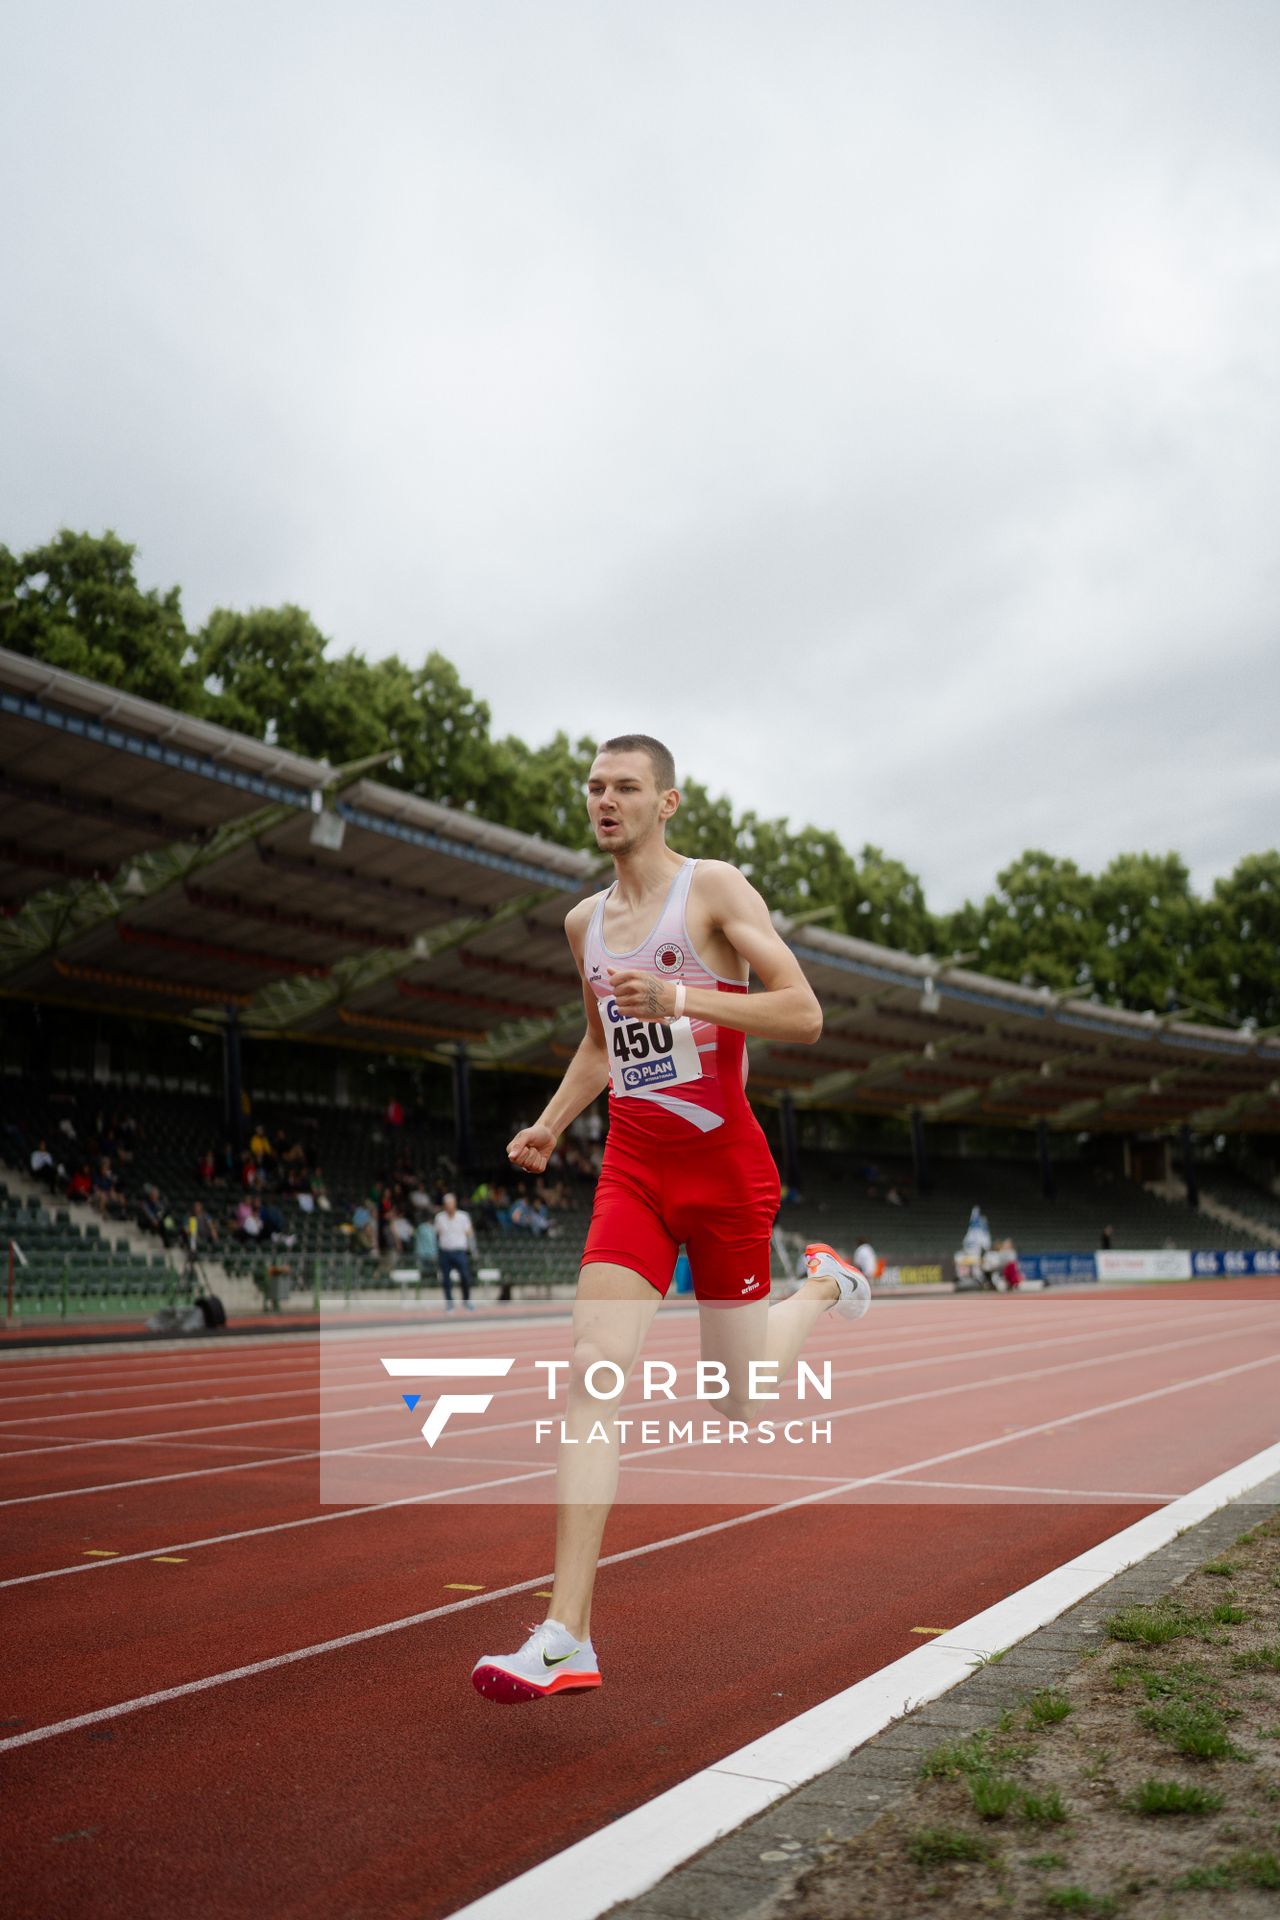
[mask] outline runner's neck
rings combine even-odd
[[[637,910],[653,900],[665,898],[677,871],[686,864],[686,860],[662,843],[656,847],[646,847],[633,854],[615,855],[613,860],[615,871],[614,899],[628,910]]]

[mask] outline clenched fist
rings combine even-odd
[[[608,972],[612,991],[620,1013],[630,1018],[667,1021],[675,1016],[676,986],[673,981],[636,970],[610,968]]]
[[[507,1155],[512,1164],[527,1172],[540,1174],[545,1171],[556,1144],[556,1135],[544,1125],[536,1124],[519,1131],[508,1144]]]

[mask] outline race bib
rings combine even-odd
[[[628,1018],[619,1011],[615,998],[607,997],[599,1003],[609,1055],[611,1082],[614,1093],[620,1096],[676,1086],[702,1077],[702,1066],[688,1016],[669,1023]]]

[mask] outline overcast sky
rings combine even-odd
[[[5,12],[0,390],[0,540],[21,549],[68,525],[135,541],[144,585],[180,584],[192,626],[214,607],[301,603],[342,649],[450,656],[505,730],[527,738],[645,729],[669,739],[681,767],[737,803],[880,844],[920,873],[936,909],[989,890],[998,866],[1030,844],[1098,866],[1122,849],[1181,850],[1200,886],[1280,836],[1280,9],[1275,0],[928,0],[521,4],[514,0],[60,4],[12,0]]]

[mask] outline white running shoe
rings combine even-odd
[[[522,1647],[512,1655],[484,1655],[472,1670],[472,1683],[483,1696],[499,1704],[520,1704],[562,1692],[600,1687],[601,1681],[598,1662],[590,1640],[579,1642],[559,1623],[549,1619],[534,1629]]]
[[[871,1302],[871,1293],[868,1280],[861,1270],[825,1243],[814,1243],[805,1248],[805,1261],[809,1277],[821,1276],[835,1278],[841,1292],[828,1311],[843,1319],[855,1322],[866,1313]]]

